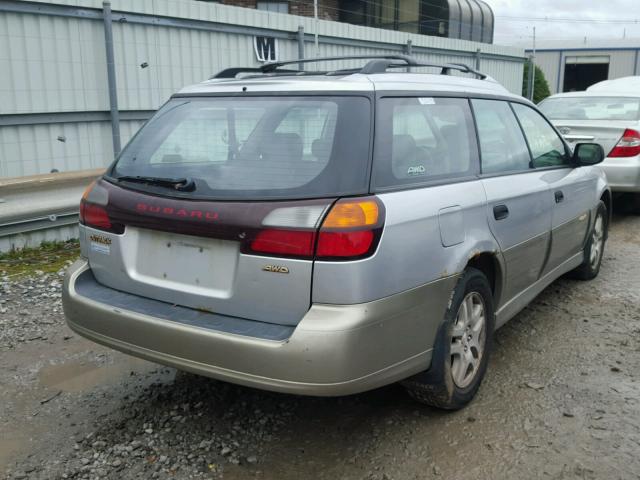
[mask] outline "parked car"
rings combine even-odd
[[[616,90],[620,92],[625,92],[632,93],[637,92],[640,87],[640,76],[628,76],[614,79],[601,81],[594,84],[587,88],[586,90],[590,92],[601,91],[609,91]]]
[[[80,208],[81,259],[68,270],[62,299],[69,326],[80,335],[127,353],[198,374],[257,388],[308,395],[342,395],[367,391],[399,380],[417,400],[446,409],[460,408],[473,398],[485,373],[494,330],[509,320],[555,279],[568,272],[586,280],[598,275],[607,234],[611,196],[602,171],[591,166],[604,159],[598,144],[578,144],[573,152],[534,105],[506,90],[494,80],[463,65],[426,66],[405,55],[369,59],[363,68],[324,72],[291,72],[284,62],[253,69],[231,69],[174,95],[131,141],[105,175],[85,191]],[[439,74],[397,72],[422,66],[439,69]]]
[[[605,171],[609,185],[614,193],[621,201],[640,213],[640,89],[640,77],[627,77],[620,79],[603,81],[590,87],[586,91],[557,94],[549,97],[540,103],[539,108],[554,124],[570,144],[581,142],[595,142],[600,144],[606,153],[606,158],[600,167]]]

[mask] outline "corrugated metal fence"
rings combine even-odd
[[[173,93],[183,86],[199,82],[228,66],[259,66],[254,47],[254,37],[263,36],[277,39],[280,58],[298,58],[300,34],[308,57],[315,56],[314,36],[316,25],[319,41],[318,56],[409,52],[424,62],[467,62],[494,77],[512,91],[520,92],[524,55],[522,49],[370,28],[295,16],[188,0],[112,0],[115,66],[122,144],[126,143],[146,119]],[[48,173],[55,169],[61,172],[98,168],[108,165],[113,157],[111,136],[103,12],[101,0],[45,0],[37,2],[0,0],[0,177],[17,177]]]
[[[105,166],[113,157],[108,120],[109,104],[101,4],[100,0],[31,2],[0,0],[0,154],[0,178],[47,173],[54,169],[64,171]],[[121,129],[124,142],[134,133],[145,118],[180,87],[201,81],[225,67],[258,65],[253,46],[253,36],[258,35],[278,38],[280,58],[296,58],[298,54],[297,33],[300,24],[305,30],[307,57],[314,53],[313,36],[314,19],[187,0],[113,0],[113,25],[118,101],[123,114]],[[514,91],[520,91],[523,50],[452,39],[422,36],[319,20],[320,56],[404,52],[410,39],[412,54],[425,61],[442,62],[465,62],[475,66],[477,48],[481,49],[480,68]]]

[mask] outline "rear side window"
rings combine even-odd
[[[178,192],[166,188],[121,180],[122,184],[132,188],[152,191],[158,194],[211,199],[242,199],[253,200],[283,198],[307,198],[366,193],[368,189],[368,170],[370,150],[371,114],[370,100],[365,97],[336,96],[213,98],[176,98],[167,103],[141,130],[127,146],[110,172],[109,177],[133,176],[194,179],[194,192]]]
[[[465,177],[476,173],[477,151],[468,101],[463,99],[420,97],[422,98],[384,98],[380,100],[377,108],[376,133],[374,152],[374,186],[380,188],[422,183],[444,179]]]
[[[507,102],[495,100],[472,100],[480,146],[482,171],[484,173],[516,172],[530,169],[531,157],[525,139],[514,114]]]
[[[559,136],[549,124],[538,112],[527,106],[520,104],[512,104],[527,139],[531,151],[533,166],[539,168],[558,166],[569,164],[570,160],[565,149],[565,145]]]

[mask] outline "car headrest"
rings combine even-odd
[[[302,159],[303,149],[303,142],[301,136],[295,133],[276,133],[262,146],[262,154],[269,159],[275,159],[276,161],[289,162],[298,162]]]
[[[321,138],[313,141],[311,147],[311,151],[313,156],[318,160],[323,161],[327,161],[331,153],[333,140],[329,139],[325,139]]]
[[[456,125],[445,125],[440,128],[440,132],[447,145],[448,160],[444,162],[445,168],[441,173],[455,173],[468,170],[470,167],[469,148],[470,148],[468,137],[464,131],[462,134],[460,128]]]
[[[398,179],[404,179],[412,177],[416,175],[422,175],[425,171],[425,167],[422,163],[418,163],[417,146],[415,140],[411,135],[401,134],[393,135],[392,142],[392,165],[393,175]]]
[[[392,157],[394,162],[405,163],[411,163],[416,153],[417,146],[415,140],[411,135],[403,134],[395,134],[392,139]]]

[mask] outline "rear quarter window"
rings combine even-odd
[[[464,99],[426,97],[412,97],[410,98],[382,98],[379,102],[377,110],[375,147],[374,148],[374,188],[384,188],[425,183],[471,176],[477,172],[477,148],[468,101]]]

